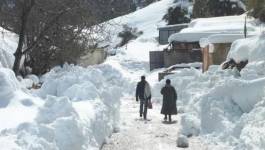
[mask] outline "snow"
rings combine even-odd
[[[158,43],[156,39],[158,37],[158,33],[157,28],[166,25],[166,22],[162,20],[163,16],[167,13],[168,8],[169,8],[179,4],[177,3],[173,4],[174,0],[163,0],[152,4],[145,8],[139,10],[130,14],[120,17],[114,19],[110,21],[111,25],[109,28],[110,28],[110,34],[115,36],[110,39],[112,40],[107,42],[111,43],[111,48],[115,48],[116,46],[121,40],[120,38],[116,36],[117,34],[118,33],[122,31],[122,24],[126,24],[130,27],[137,28],[139,32],[140,31],[143,31],[143,34],[138,38],[137,39],[130,42],[125,46],[122,48],[117,50],[118,53],[126,53],[126,57],[131,57],[129,58],[134,60],[141,61],[145,61],[145,62],[149,61],[149,51],[153,51],[157,49],[158,45]],[[119,25],[114,25],[118,23]]]
[[[35,102],[34,97],[30,96],[23,92],[21,87],[14,74],[13,71],[9,70],[10,69],[1,68],[0,71],[0,95],[1,99],[0,100],[0,121],[2,122],[0,126],[0,130],[17,127],[20,124],[24,122],[32,122],[35,116],[37,110],[36,109],[36,105],[39,105],[39,103]],[[26,116],[28,117],[23,117]]]
[[[201,18],[192,20],[188,28],[186,28],[182,29],[179,33],[176,33],[170,36],[168,40],[170,42],[176,41],[183,42],[197,42],[201,40],[199,39],[206,38],[207,38],[213,42],[226,42],[226,41],[230,42],[236,39],[238,39],[244,35],[244,27],[245,19],[246,15],[244,13],[243,15],[237,16],[220,17],[206,18]],[[256,21],[251,18],[247,18],[247,31],[249,35],[255,35],[259,33],[258,28],[255,22]]]
[[[186,148],[190,146],[189,145],[188,138],[186,136],[180,135],[179,136],[177,140],[177,146],[182,148]]]
[[[182,33],[197,32],[228,32],[243,33],[246,14],[242,14],[244,15],[234,16],[217,17],[207,18],[200,18],[192,20],[188,28],[181,30]],[[247,27],[248,31],[253,32],[255,32],[256,28],[255,26],[255,22],[252,18],[248,18],[247,21]]]
[[[0,97],[4,99],[8,99],[4,97],[7,97],[14,96],[12,95],[14,90],[15,92],[19,87],[19,85],[14,74],[11,70],[7,69],[1,69],[0,72],[0,92],[1,90],[0,95]]]
[[[218,32],[194,32],[190,33],[176,33],[170,36],[168,40],[170,43],[174,41],[183,42],[198,42],[201,38],[205,38],[209,36],[214,34],[218,34]]]
[[[1,124],[0,143],[3,149],[25,149],[70,150],[99,149],[108,136],[114,131],[118,131],[119,127],[119,120],[120,98],[125,93],[132,93],[135,89],[134,83],[137,81],[140,75],[147,74],[148,68],[149,51],[156,49],[158,44],[155,38],[158,36],[157,29],[157,25],[166,24],[162,19],[163,15],[167,12],[167,8],[174,5],[172,0],[162,0],[136,12],[123,17],[115,19],[118,23],[120,19],[123,23],[133,27],[137,27],[139,31],[144,31],[143,35],[125,46],[121,48],[117,49],[117,56],[108,58],[104,64],[92,66],[85,68],[67,64],[62,67],[55,67],[48,73],[41,77],[30,75],[25,78],[18,77],[19,81],[15,78],[14,73],[10,70],[3,72],[10,72],[1,82],[5,90],[1,92],[1,101],[4,97],[2,108],[0,108],[1,122],[5,122],[5,124]],[[35,90],[28,90],[32,84],[43,83],[42,88]],[[118,42],[117,37],[113,37],[113,41],[112,46],[115,47]],[[113,30],[116,36],[118,32],[122,30],[121,26]],[[2,95],[11,95],[10,98]],[[13,37],[11,41],[16,42]],[[9,80],[9,76],[13,78]],[[1,71],[5,69],[0,68]],[[9,142],[6,142],[8,138]],[[11,36],[6,37],[11,38]]]
[[[15,52],[17,45],[18,40],[18,36],[15,34],[0,27],[0,67],[11,68],[12,68],[14,60],[13,52],[14,53]]]
[[[196,62],[192,63],[184,64],[185,63],[173,65],[172,66],[167,69],[170,69],[176,67],[188,67],[192,68],[190,67],[197,68],[201,68],[202,64],[201,62]]]
[[[264,69],[265,59],[263,49],[264,51],[264,35],[262,34],[245,39],[241,39],[234,41],[227,59],[234,58],[237,62],[245,60],[250,61],[245,68],[240,72],[241,76],[236,76],[234,70],[221,70],[220,66],[213,66],[205,73],[201,73],[200,71],[193,69],[188,69],[178,70],[172,75],[166,77],[170,79],[177,90],[178,94],[178,109],[181,114],[181,125],[180,133],[186,136],[198,136],[204,139],[205,142],[209,143],[215,143],[220,149],[264,149],[264,137],[262,133],[264,132],[264,104],[265,74]],[[160,88],[166,79],[155,85],[154,89],[160,89]],[[155,97],[160,97],[160,95],[156,93]]]
[[[180,131],[181,131],[181,135],[182,134],[189,137],[194,136],[198,136],[200,131],[199,132],[200,120],[193,115],[191,114],[187,114],[189,115],[185,115],[181,116],[181,127],[182,127]]]
[[[0,127],[1,131],[6,130],[6,132],[0,135],[0,143],[4,143],[5,139],[12,138],[12,140],[17,141],[14,147],[19,147],[23,149],[60,149],[69,150],[96,149],[101,146],[107,136],[111,134],[114,129],[118,127],[119,113],[119,100],[122,95],[121,91],[123,86],[128,84],[122,75],[110,65],[102,65],[85,68],[66,64],[63,68],[57,67],[40,79],[43,83],[42,89],[30,91],[34,96],[30,96],[29,91],[23,88],[23,83],[18,82],[12,70],[0,68],[1,78],[1,106],[0,113],[1,122],[5,122]],[[36,80],[39,78],[30,74],[29,78]]]
[[[265,59],[265,55],[264,50],[265,46],[265,36],[263,33],[262,35],[253,37],[251,38],[238,40],[232,44],[231,50],[230,51],[228,55],[228,58],[232,58],[237,61],[239,62],[240,61],[247,60],[251,62],[257,61],[261,61]]]
[[[200,45],[201,47],[205,47],[210,44],[225,43],[232,43],[237,40],[239,39],[243,39],[245,38],[243,34],[214,34],[212,35],[211,35],[206,38],[202,38],[198,41],[200,41]],[[255,35],[247,35],[247,37],[251,37]]]
[[[125,96],[121,102],[121,124],[119,132],[115,133],[108,139],[106,144],[102,146],[102,150],[130,150],[134,149],[145,150],[159,150],[163,149],[168,150],[182,150],[182,148],[178,148],[176,141],[178,137],[179,129],[179,116],[172,116],[172,123],[164,122],[162,121],[164,116],[160,114],[161,107],[159,103],[153,103],[154,106],[153,109],[148,109],[148,116],[147,114],[148,121],[144,121],[143,118],[139,118],[139,103],[135,103],[135,98],[128,95],[129,97]],[[199,139],[191,137],[189,140],[189,149],[193,150],[194,149],[199,150],[208,149]]]
[[[39,82],[39,77],[33,74],[30,74],[26,76],[26,78],[32,80],[34,84],[39,84],[40,80]]]
[[[195,68],[176,70],[175,74],[167,76],[177,91],[178,95],[177,105],[178,109],[177,123],[168,125],[160,123],[163,117],[159,113],[161,99],[160,90],[166,81],[157,82],[157,74],[160,70],[149,72],[148,55],[149,51],[160,48],[155,38],[158,36],[157,27],[166,24],[162,19],[168,8],[175,5],[172,0],[161,0],[129,15],[115,19],[115,21],[135,27],[144,32],[140,37],[129,42],[126,46],[115,49],[117,55],[110,57],[102,64],[85,68],[66,64],[62,67],[56,67],[42,77],[31,75],[24,79],[17,80],[13,72],[8,69],[0,68],[0,144],[2,149],[20,149],[34,150],[38,149],[53,150],[72,150],[99,149],[104,142],[111,144],[110,148],[123,149],[127,148],[162,149],[176,149],[176,140],[189,145],[190,149],[263,149],[265,144],[264,139],[265,111],[265,80],[264,39],[263,35],[255,36],[245,39],[236,40],[243,31],[244,15],[237,16],[197,19],[193,21],[188,28],[183,30],[179,35],[187,35],[186,40],[191,40],[195,34],[197,40],[202,37],[209,37],[209,33],[217,33],[222,35],[213,35],[210,42],[234,41],[227,59],[233,58],[237,61],[249,59],[249,64],[240,72],[241,76],[235,75],[235,70],[221,70],[219,66],[212,66],[205,74]],[[145,122],[138,119],[138,105],[133,98],[136,83],[142,75],[146,75],[148,81],[152,87],[152,93],[154,109],[150,111],[151,122]],[[39,90],[27,90],[26,87],[40,82],[44,83]],[[259,31],[250,19],[247,26],[254,35]],[[113,49],[121,39],[114,36],[110,43]],[[122,30],[121,26],[112,30],[115,36]],[[199,62],[194,64],[180,64],[180,66],[199,66]],[[105,139],[114,131],[119,131],[110,139]],[[4,62],[1,57],[1,66],[8,66]],[[10,36],[10,41],[16,43],[14,37]],[[5,48],[4,52],[14,52]],[[215,146],[205,148],[205,144]],[[125,94],[130,96],[127,99],[123,97]],[[3,51],[0,49],[1,56],[7,57],[2,55]]]
[[[184,26],[188,26],[188,23],[181,23],[183,24],[170,25],[169,25],[158,27],[159,31],[161,29],[167,29],[171,27],[175,27]]]

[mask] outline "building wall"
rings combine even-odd
[[[178,24],[176,25],[163,27],[158,29],[159,31],[159,44],[163,45],[168,44],[168,39],[172,34],[176,33],[185,28],[188,27],[188,24]]]
[[[159,68],[163,68],[164,66],[164,60],[163,53],[165,52],[161,51],[150,51],[149,54],[150,70],[158,69]]]
[[[203,72],[207,71],[210,63],[209,60],[210,60],[209,57],[209,46],[208,46],[204,48],[202,48],[203,58]]]
[[[150,70],[156,69],[158,68],[169,67],[176,64],[187,63],[198,62],[202,62],[202,53],[200,49],[198,49],[199,45],[198,42],[193,42],[195,43],[174,43],[170,49],[162,51],[152,51],[149,53],[150,57]]]
[[[203,72],[207,71],[208,70],[210,65],[219,65],[223,63],[225,61],[229,51],[231,47],[231,43],[220,43],[216,44],[213,44],[214,49],[212,53],[210,53],[209,46],[205,47],[207,48],[202,48],[203,56]]]
[[[219,65],[225,61],[228,53],[231,47],[231,43],[222,43],[220,44],[214,44],[214,53],[212,55],[213,64],[218,65]]]
[[[172,46],[170,50],[164,52],[164,63],[165,67],[168,67],[177,64],[185,63],[198,62],[202,62],[202,53],[200,49],[199,43],[197,42],[186,43],[184,42],[175,42],[170,45]]]
[[[168,38],[173,34],[179,32],[176,30],[161,30],[163,31],[159,31],[159,44],[163,45],[168,44]]]
[[[164,65],[165,67],[169,67],[176,64],[187,63],[192,62],[190,55],[190,54],[187,50],[183,50],[175,51],[177,50],[173,50],[171,51],[165,51],[164,54]]]

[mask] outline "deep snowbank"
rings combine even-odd
[[[215,143],[220,146],[224,146],[228,149],[263,149],[265,144],[264,139],[264,127],[265,123],[264,119],[265,87],[265,59],[263,49],[264,51],[264,35],[253,37],[249,39],[239,40],[234,43],[229,54],[228,58],[233,58],[238,61],[247,59],[251,62],[241,71],[241,77],[238,77],[233,70],[222,70],[217,66],[212,66],[209,71],[203,74],[200,70],[190,69],[185,69],[177,71],[174,75],[168,76],[172,81],[172,84],[176,87],[178,94],[178,106],[179,112],[183,113],[181,116],[181,133],[188,136],[197,135],[204,137],[205,140],[210,143]],[[158,90],[154,93],[159,93],[158,89],[160,89],[165,82],[163,79],[162,83],[157,84],[154,89]],[[158,97],[161,95],[155,95]]]
[[[0,71],[0,95],[1,99],[8,99],[6,98],[12,96],[13,92],[19,89],[19,83],[18,83],[14,74],[11,70],[2,68]]]
[[[110,65],[99,65],[86,68],[70,65],[64,65],[64,68],[56,67],[42,78],[43,84],[42,88],[33,93],[36,97],[29,96],[25,90],[20,89],[20,86],[12,71],[4,68],[0,69],[1,85],[0,83],[1,94],[1,119],[5,120],[9,120],[10,123],[6,126],[1,125],[0,141],[1,145],[9,138],[9,144],[5,144],[7,149],[21,149],[34,150],[38,149],[53,150],[75,150],[98,149],[102,144],[107,136],[111,134],[113,130],[118,127],[120,99],[123,87],[127,82],[122,75]],[[11,122],[9,116],[2,116],[6,110],[6,114],[12,112],[10,108],[26,111],[23,113],[25,120],[17,119],[21,122]],[[13,100],[15,104],[4,106],[5,100],[9,102]],[[16,105],[17,101],[21,101],[21,109]],[[22,100],[15,95],[19,92],[20,97],[23,96]],[[18,119],[17,116],[13,118]]]
[[[0,127],[0,131],[3,131],[4,129],[11,128],[16,128],[20,124],[24,122],[32,122],[36,116],[37,108],[37,106],[39,106],[41,102],[39,102],[33,97],[25,93],[21,87],[15,76],[15,75],[12,70],[7,69],[3,68],[0,68],[0,120],[1,124]]]
[[[247,60],[250,62],[264,61],[265,59],[265,55],[264,51],[265,47],[265,34],[261,34],[260,36],[257,36],[250,38],[238,40],[233,43],[230,51],[228,55],[228,58],[232,58],[237,61],[239,62],[240,61]]]

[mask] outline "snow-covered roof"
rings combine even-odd
[[[210,44],[223,43],[232,43],[237,40],[240,39],[246,38],[244,36],[244,34],[213,34],[206,38],[201,38],[199,43],[201,47],[205,47]],[[251,34],[247,35],[247,37],[251,37],[255,35],[254,34]]]
[[[173,25],[161,26],[157,28],[160,29],[158,30],[169,29],[177,27],[188,27],[189,24],[188,23],[185,23],[181,24],[177,24]]]
[[[214,17],[208,18],[200,18],[192,20],[189,26],[189,28],[183,30],[183,32],[193,32],[197,30],[202,31],[209,31],[223,29],[223,28],[227,29],[236,28],[236,29],[240,28],[241,30],[243,29],[246,15],[244,13],[243,15],[235,16]],[[254,19],[248,18],[248,19],[248,25],[250,25],[250,22]]]
[[[236,38],[236,34],[239,35],[244,33],[244,27],[245,19],[246,15],[244,13],[243,15],[237,16],[216,17],[210,18],[201,18],[193,20],[189,25],[189,27],[182,30],[178,33],[174,34],[169,38],[169,42],[177,41],[182,42],[191,42],[200,41],[201,38],[206,38],[212,35],[223,34],[223,35],[227,34],[234,34],[230,36],[227,37],[233,39]],[[256,30],[256,26],[252,23],[254,19],[251,18],[247,19],[247,31],[250,33],[254,33],[258,30]],[[227,39],[230,41],[232,39]]]
[[[200,62],[196,62],[192,63],[185,63],[173,65],[166,69],[169,70],[174,70],[174,68],[201,68],[202,67],[202,63]]]
[[[218,34],[218,32],[192,32],[190,33],[176,33],[170,36],[168,40],[169,42],[170,43],[174,41],[181,42],[197,42],[202,38],[206,38],[211,35],[216,34]]]

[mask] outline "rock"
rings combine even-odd
[[[190,147],[189,146],[188,138],[184,135],[179,135],[177,141],[177,147],[184,148]]]

